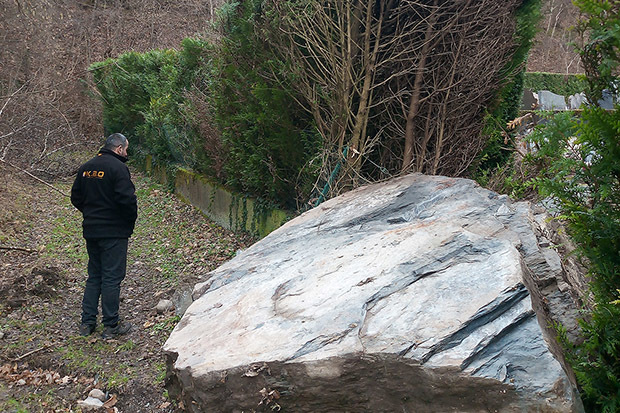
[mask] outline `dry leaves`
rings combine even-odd
[[[255,377],[259,375],[259,373],[264,372],[269,375],[271,375],[271,373],[267,363],[264,363],[260,364],[255,364],[251,365],[248,369],[242,376],[245,377]]]
[[[17,386],[32,385],[36,386],[53,384],[64,385],[77,382],[77,377],[65,376],[61,377],[59,373],[52,371],[39,368],[35,370],[30,370],[26,368],[20,372],[17,363],[13,364],[6,364],[0,367],[0,378],[12,384],[8,385],[11,386],[13,385]]]
[[[262,397],[261,401],[259,402],[259,406],[264,405],[270,407],[272,411],[281,411],[281,406],[274,401],[279,399],[280,395],[278,391],[264,388],[259,391]]]
[[[108,409],[112,408],[117,403],[118,399],[116,394],[112,394],[109,398],[109,399],[104,402],[103,407],[103,408]]]

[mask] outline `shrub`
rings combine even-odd
[[[561,214],[559,218],[567,223],[572,237],[579,246],[579,251],[589,262],[590,285],[595,304],[588,317],[581,322],[585,343],[577,348],[568,347],[570,359],[584,394],[584,398],[589,411],[617,412],[620,407],[620,307],[612,302],[617,299],[620,282],[620,147],[617,137],[620,133],[620,110],[608,111],[595,107],[585,108],[580,118],[570,113],[561,113],[551,118],[549,123],[534,133],[531,138],[541,149],[533,158],[544,168],[544,174],[537,179],[536,183],[542,195],[554,198]]]
[[[168,83],[174,74],[173,69],[177,61],[177,54],[174,50],[157,51],[145,53],[130,52],[120,56],[116,59],[110,59],[92,64],[89,69],[93,75],[96,86],[104,103],[103,108],[103,118],[105,134],[120,132],[131,135],[135,135],[137,127],[143,124],[151,103],[151,99],[156,99],[166,95],[169,91]]]
[[[585,407],[588,412],[620,412],[620,165],[620,105],[610,112],[596,106],[586,106],[580,114],[562,113],[553,116],[531,135],[531,140],[540,150],[531,157],[544,171],[535,182],[541,195],[553,198],[560,214],[558,218],[565,221],[572,237],[576,241],[580,254],[588,261],[591,297],[592,307],[585,310],[585,317],[580,322],[584,341],[580,344],[570,343],[562,327],[558,328],[560,341],[565,345],[567,358],[571,363],[581,388]],[[580,30],[589,38],[581,52],[582,64],[586,69],[587,92],[589,102],[598,102],[604,89],[616,90],[620,56],[617,52],[620,42],[620,8],[617,2],[606,0],[574,0],[586,17],[579,24]]]
[[[486,138],[486,145],[477,158],[472,169],[473,175],[479,177],[492,174],[494,169],[503,167],[509,162],[512,152],[505,144],[512,133],[506,130],[506,124],[517,117],[520,108],[523,92],[524,82],[526,78],[525,69],[525,62],[537,29],[537,24],[541,16],[540,10],[541,0],[524,1],[517,14],[517,28],[515,34],[515,51],[511,59],[504,69],[505,85],[499,92],[494,105],[490,107],[485,119],[485,125],[482,133]]]
[[[227,158],[224,168],[226,172],[226,183],[234,188],[257,197],[268,199],[282,206],[294,208],[309,197],[315,177],[315,172],[309,163],[316,155],[320,146],[320,140],[312,127],[308,116],[297,104],[290,90],[282,87],[282,82],[270,81],[268,74],[277,73],[284,77],[291,76],[279,70],[285,63],[275,59],[255,34],[255,24],[256,13],[260,12],[260,2],[252,0],[237,4],[232,4],[222,12],[220,25],[225,34],[218,48],[212,74],[216,80],[210,83],[210,93]]]
[[[162,163],[174,162],[194,166],[197,157],[198,139],[194,126],[182,114],[180,109],[184,99],[184,91],[191,86],[198,68],[203,61],[203,51],[206,47],[205,43],[198,39],[185,39],[180,52],[173,50],[156,50],[145,53],[130,52],[121,55],[115,59],[111,59],[91,65],[90,69],[103,103],[104,133],[122,132],[133,138],[138,148],[142,148]]]
[[[536,93],[541,90],[547,90],[559,95],[568,96],[587,91],[588,84],[581,75],[570,75],[554,73],[534,72],[529,72],[525,74],[524,83],[524,87],[529,89]]]

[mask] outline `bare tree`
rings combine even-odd
[[[498,2],[485,0],[479,1],[462,0],[433,2],[401,1],[398,15],[423,23],[417,25],[402,23],[403,30],[395,30],[394,36],[399,37],[399,44],[408,45],[403,51],[404,59],[392,63],[387,73],[398,73],[382,91],[386,104],[379,120],[387,125],[380,151],[391,154],[384,166],[393,173],[415,171],[433,174],[459,175],[465,171],[485,142],[480,133],[486,108],[492,101],[507,74],[504,69],[515,47],[513,37],[515,22],[514,14],[521,1]]]
[[[269,5],[276,11],[278,31],[266,33],[267,39],[278,54],[289,57],[296,81],[291,85],[300,95],[299,103],[313,116],[318,131],[322,137],[325,147],[323,163],[326,167],[323,176],[324,180],[336,163],[342,163],[346,147],[347,154],[341,186],[356,185],[362,158],[372,147],[372,140],[367,135],[367,128],[375,93],[377,68],[383,63],[377,59],[381,54],[384,25],[388,14],[395,1],[374,2],[352,1],[299,2],[282,0],[270,0]]]
[[[491,102],[507,73],[503,71],[514,49],[515,13],[522,0],[495,1],[491,0],[396,0],[379,2],[367,0],[316,1],[271,0],[267,4],[272,10],[278,32],[262,33],[277,54],[289,60],[295,79],[289,86],[298,92],[299,102],[311,114],[325,143],[323,181],[327,181],[329,175],[343,159],[344,148],[350,150],[341,177],[333,186],[333,194],[377,176],[363,172],[365,168],[381,170],[381,174],[389,176],[412,171],[458,175],[466,169],[484,144],[484,138],[480,136],[485,109]]]

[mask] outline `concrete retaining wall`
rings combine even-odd
[[[154,166],[148,156],[144,165],[148,173],[160,182],[167,185],[173,180],[175,193],[183,200],[199,209],[209,218],[223,227],[237,231],[244,231],[262,238],[283,224],[293,216],[292,212],[266,207],[262,205],[254,199],[235,193],[209,178],[187,169],[178,168],[173,176],[162,167]]]

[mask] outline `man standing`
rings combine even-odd
[[[105,145],[96,156],[80,167],[71,190],[71,202],[83,215],[83,232],[89,257],[88,268],[88,275],[82,303],[81,325],[79,331],[82,336],[88,336],[96,329],[99,299],[101,298],[102,320],[104,327],[102,338],[111,338],[130,332],[131,324],[119,320],[120,285],[126,274],[128,239],[132,234],[137,216],[137,202],[135,191],[126,162],[129,143],[126,137],[118,132],[107,137]]]

